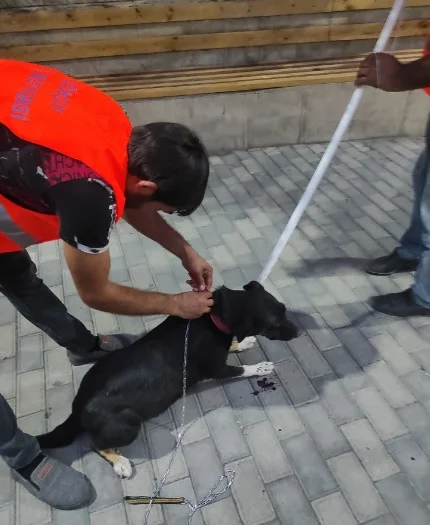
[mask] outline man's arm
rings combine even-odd
[[[358,70],[355,84],[358,86],[369,86],[381,89],[390,92],[395,92],[408,91],[430,87],[430,54],[410,63],[404,64],[397,60],[394,56],[387,53],[369,54],[361,63]]]
[[[185,269],[188,271],[192,281],[200,290],[211,289],[213,270],[210,264],[197,254],[197,253],[185,239],[165,221],[161,215],[152,206],[150,202],[140,208],[126,210],[124,214],[124,219],[138,231],[147,237],[153,240],[180,259]]]
[[[188,319],[192,319],[209,312],[213,302],[210,292],[202,293],[189,292],[175,295],[171,295],[154,292],[143,291],[114,283],[109,281],[110,261],[110,255],[108,250],[98,254],[88,254],[64,243],[64,252],[66,261],[79,294],[83,301],[90,307],[98,310],[121,315],[174,315]]]

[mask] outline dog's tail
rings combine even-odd
[[[80,423],[79,416],[73,412],[65,421],[50,432],[37,436],[38,443],[41,449],[50,449],[64,447],[70,445],[83,430]]]

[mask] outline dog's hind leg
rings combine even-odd
[[[124,478],[130,478],[133,471],[131,463],[128,459],[123,456],[117,451],[113,449],[109,449],[103,450],[94,449],[96,453],[97,453],[111,464],[114,470],[119,477]]]
[[[112,465],[117,475],[123,478],[129,478],[132,474],[132,466],[129,460],[120,454],[117,450],[118,447],[123,447],[129,445],[137,438],[141,428],[141,421],[139,417],[128,409],[124,409],[122,412],[115,414],[105,414],[105,418],[103,422],[99,421],[95,421],[91,428],[87,428],[95,451]]]

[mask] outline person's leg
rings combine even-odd
[[[425,148],[416,162],[413,173],[414,204],[409,227],[400,240],[400,245],[397,251],[401,258],[407,260],[419,260],[426,249],[423,239],[426,227],[422,215],[422,207],[429,181],[429,156],[427,148]]]
[[[426,147],[421,156],[416,171],[414,184],[416,195],[415,204],[411,226],[402,239],[402,248],[399,252],[402,257],[419,257],[419,262],[415,276],[415,282],[411,288],[399,293],[383,295],[371,299],[371,304],[373,308],[384,313],[401,317],[418,316],[430,316],[430,155],[429,151],[430,137],[430,127],[427,131],[427,142]]]
[[[422,239],[424,228],[421,215],[422,198],[428,177],[428,151],[426,147],[416,162],[413,173],[414,204],[409,227],[400,240],[400,246],[394,250],[391,254],[376,259],[369,262],[365,268],[366,272],[373,275],[390,275],[395,273],[415,271],[418,267],[419,261],[425,249]]]
[[[26,319],[43,331],[61,346],[65,347],[69,352],[69,357],[73,364],[83,364],[97,360],[110,351],[127,346],[135,340],[135,336],[129,336],[122,334],[111,336],[95,336],[87,329],[83,323],[68,313],[65,306],[37,275],[35,265],[26,251],[0,254],[0,290]]]
[[[12,410],[2,395],[0,393],[0,456],[12,470],[12,476],[36,497],[48,504],[60,509],[72,509],[81,507],[90,503],[92,496],[92,488],[85,476],[55,459],[42,454],[37,439],[21,431],[17,426],[17,422]]]
[[[426,151],[426,159],[425,168],[427,173],[426,182],[422,192],[422,197],[421,201],[420,214],[422,226],[421,241],[423,250],[418,268],[415,277],[415,281],[412,289],[416,302],[420,305],[430,310],[430,153],[428,149]]]
[[[26,434],[17,428],[17,422],[12,410],[2,395],[0,393],[0,456],[10,468],[19,469],[29,464],[37,457],[40,452],[39,445],[35,437]]]

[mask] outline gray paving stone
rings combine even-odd
[[[399,524],[404,525],[428,525],[430,518],[430,513],[425,504],[414,491],[408,482],[404,474],[400,473],[385,479],[376,484],[379,492]]]
[[[0,460],[0,485],[2,489],[0,492],[0,509],[7,505],[8,506],[12,506],[14,502],[15,498],[15,485],[12,480],[9,467],[7,467],[6,463]]]
[[[148,437],[150,449],[153,458],[153,468],[158,479],[162,478],[169,464],[171,454],[176,444],[176,433],[168,428],[170,427],[153,427],[148,432]],[[181,447],[180,447],[176,455],[175,460],[171,468],[169,476],[169,481],[173,482],[179,479],[182,479],[188,476],[188,468]]]
[[[291,476],[275,482],[269,485],[269,491],[272,497],[277,513],[280,518],[282,523],[286,525],[319,525],[319,521],[316,516],[299,482],[295,476]]]
[[[275,519],[276,515],[270,500],[267,495],[262,481],[252,458],[245,458],[233,463],[229,463],[226,468],[236,471],[235,482],[232,487],[232,493],[241,518],[244,523],[248,525],[258,525],[263,524]]]
[[[299,414],[313,440],[314,440],[324,460],[344,453],[349,451],[350,447],[345,438],[336,425],[323,405],[319,402],[314,402],[298,409]]]
[[[91,525],[115,525],[125,521],[126,517],[125,509],[122,503],[98,511],[91,514]]]
[[[18,341],[18,373],[20,374],[41,368],[43,368],[43,354],[42,337],[40,333],[24,337],[20,337]]]
[[[320,521],[321,525],[356,525],[357,522],[347,504],[341,493],[339,492],[324,497],[313,502],[312,505]]]
[[[65,349],[61,348],[45,352],[46,382],[46,388],[48,389],[67,384],[72,382],[72,372],[71,365],[67,357]]]
[[[358,329],[353,327],[337,329],[335,333],[338,338],[355,360],[361,367],[368,365],[379,359],[377,351],[368,341]]]
[[[303,424],[298,416],[296,411],[292,405],[286,394],[279,386],[276,390],[269,390],[260,394],[259,398],[266,411],[268,417],[279,439],[287,438],[301,433],[305,431]]]
[[[5,297],[0,294],[0,326],[6,325],[10,324],[11,325],[16,322],[17,312],[13,306]]]
[[[15,522],[14,517],[14,509],[12,505],[8,505],[8,506],[0,508],[0,524],[3,525],[11,525]]]
[[[408,390],[401,380],[390,368],[385,362],[381,361],[372,364],[366,368],[366,372],[374,384],[393,408],[397,408],[412,403],[416,400],[415,396]]]
[[[281,381],[284,385],[294,405],[298,406],[302,404],[316,400],[318,396],[309,380],[307,378],[294,358],[290,358],[275,365],[275,370]]]
[[[0,378],[1,392],[5,399],[10,399],[16,396],[16,358],[8,358],[0,361]]]
[[[45,409],[44,371],[40,369],[18,375],[17,384],[17,416],[19,417],[33,413]]]
[[[390,323],[387,328],[391,334],[397,341],[402,348],[408,352],[414,352],[419,351],[425,349],[429,347],[429,343],[425,339],[420,336],[419,332],[412,327],[408,322],[404,320],[394,322]]]
[[[364,414],[369,420],[381,439],[385,441],[398,437],[407,433],[407,429],[398,417],[396,413],[390,407],[381,396],[374,387],[368,387],[356,392],[353,396],[355,400]]]
[[[430,376],[423,370],[419,370],[406,375],[402,379],[408,389],[413,393],[418,400],[422,402],[428,411],[430,408]]]
[[[286,457],[278,440],[278,436],[269,422],[262,422],[247,428],[244,432],[246,438],[257,467],[264,482],[269,483],[277,480],[283,477],[293,474],[292,468]]]
[[[387,514],[369,522],[365,525],[398,525],[398,523],[395,519],[391,514]]]
[[[351,393],[355,392],[369,385],[369,381],[346,350],[342,347],[338,347],[324,353],[324,356],[337,374],[346,390]]]
[[[236,381],[226,382],[224,386],[228,398],[233,409],[238,422],[241,427],[246,427],[266,420],[266,415],[257,396],[253,395],[254,389],[248,380],[238,380]]]
[[[400,376],[410,373],[419,369],[419,365],[414,360],[396,341],[393,337],[388,334],[383,334],[370,338],[371,343],[375,346],[383,358],[393,369]]]
[[[311,500],[319,498],[336,490],[337,486],[336,482],[319,453],[311,438],[306,434],[290,438],[282,442],[285,451],[294,468],[297,475],[302,484],[307,495]]]
[[[189,423],[194,422],[184,435],[182,442],[185,445],[209,437],[209,431],[204,417],[195,394],[188,395],[186,400],[185,423],[187,427]],[[177,429],[180,426],[182,414],[182,400],[179,400],[173,405],[172,410]]]
[[[416,403],[400,408],[397,412],[401,420],[405,424],[420,446],[425,451],[428,456],[430,456],[430,416],[420,403]]]
[[[309,378],[313,378],[329,374],[332,370],[327,362],[312,342],[306,337],[300,337],[300,338],[290,341],[288,345],[301,365],[306,374]]]
[[[429,503],[430,499],[430,462],[426,455],[411,435],[406,435],[386,443],[386,446],[397,463],[401,468],[424,501]]]
[[[173,497],[179,497],[183,496],[195,503],[196,500],[195,495],[190,478],[185,478],[165,485],[164,494]],[[165,521],[166,525],[175,525],[183,523],[187,523],[188,513],[189,515],[189,509],[187,505],[166,505],[164,508]],[[203,525],[203,519],[202,521],[201,511],[197,511],[193,518],[193,524],[198,525]]]
[[[1,359],[3,359],[14,356],[16,352],[15,341],[16,327],[12,324],[8,324],[0,326],[0,355]]]
[[[315,389],[320,397],[321,401],[326,406],[329,413],[337,425],[341,425],[348,422],[358,419],[362,417],[362,413],[356,404],[338,380],[334,374],[329,374],[329,375],[314,379],[312,382]]]
[[[206,439],[192,443],[183,447],[184,456],[188,467],[195,492],[198,500],[203,499],[213,486],[216,481],[224,474],[221,463],[213,442],[211,438]],[[224,496],[227,497],[227,492]]]
[[[214,381],[200,383],[196,388],[196,390],[201,407],[204,413],[205,413],[228,404],[228,401],[225,393],[221,386]]]
[[[207,506],[202,509],[203,517],[206,525],[218,525],[223,522],[232,525],[241,525],[242,523],[233,499],[231,497],[218,501]]]
[[[16,486],[16,521],[17,525],[43,525],[51,523],[51,511],[50,507],[33,496],[18,483]]]
[[[210,433],[214,441],[223,464],[242,458],[249,455],[249,449],[247,445],[234,413],[231,407],[222,407],[206,414],[206,421],[208,425]]]
[[[378,493],[375,487],[356,457],[353,453],[348,453],[328,460],[328,464],[342,490],[344,496],[358,521],[364,523],[372,519],[380,516],[388,512],[387,508]]]
[[[390,456],[386,448],[370,425],[365,419],[361,419],[342,426],[341,430],[348,440],[359,459],[366,470],[370,478],[374,481],[378,481],[396,473],[399,472],[399,468]]]

